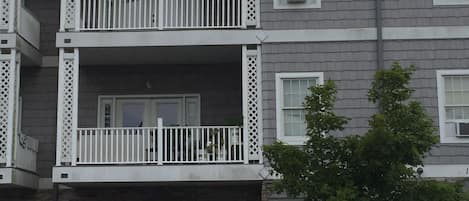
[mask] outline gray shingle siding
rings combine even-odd
[[[447,6],[433,6],[433,0],[413,0],[409,1],[405,0],[385,0],[383,6],[383,22],[385,27],[396,27],[403,26],[401,27],[424,26],[465,26],[469,25],[469,5]]]
[[[264,141],[267,145],[276,139],[276,123],[275,77],[275,73],[284,72],[324,72],[325,80],[330,79],[336,81],[338,89],[336,108],[337,113],[352,118],[347,126],[345,131],[336,134],[340,136],[363,133],[367,128],[367,121],[370,115],[375,112],[375,107],[366,100],[367,89],[371,81],[376,65],[375,42],[325,42],[323,43],[297,43],[267,44],[263,45],[262,59],[263,61],[263,87]]]
[[[340,136],[363,133],[367,131],[368,119],[376,110],[375,106],[368,102],[366,95],[376,69],[375,52],[375,42],[329,42],[325,43],[297,43],[267,44],[263,45],[263,89],[264,143],[270,143],[276,139],[275,100],[275,72],[324,72],[325,78],[335,80],[338,88],[336,108],[338,114],[352,118],[344,131],[336,134]],[[420,101],[434,121],[434,125],[438,128],[438,108],[436,82],[436,70],[443,69],[469,69],[469,40],[407,40],[403,41],[388,41],[384,43],[385,53],[385,61],[387,68],[395,60],[406,66],[412,64],[417,65],[417,70],[414,74],[411,84],[416,90],[413,97]],[[439,144],[429,154],[426,164],[450,164],[469,163],[469,145],[463,144]]]
[[[201,102],[201,125],[224,125],[227,120],[231,118],[240,118],[242,115],[241,80],[241,64],[210,64],[206,65],[166,65],[144,66],[82,66],[80,73],[79,98],[79,127],[96,127],[97,118],[98,95],[159,94],[200,94]],[[152,88],[148,89],[145,85],[146,80],[151,83]]]
[[[374,4],[374,0],[322,0],[322,8],[318,9],[294,9],[281,10],[273,9],[273,0],[261,0],[261,25],[263,29],[313,29],[336,28],[356,28],[373,27],[375,23]]]
[[[55,162],[56,135],[57,97],[57,68],[24,67],[21,72],[21,92],[23,106],[22,123],[22,129],[24,133],[33,137],[39,140],[39,151],[37,157],[37,171],[40,177],[46,178],[51,177],[51,169]]]
[[[55,38],[56,34],[59,30],[60,14],[60,0],[25,0],[26,7],[30,9],[34,14],[40,22],[41,27],[40,38],[41,36],[40,43],[40,52],[45,56],[54,56],[58,55],[58,51],[55,45]]]

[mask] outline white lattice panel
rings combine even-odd
[[[62,17],[64,21],[62,23],[64,24],[64,28],[67,29],[73,29],[75,26],[75,17],[76,1],[79,1],[77,0],[62,0],[64,4],[62,8],[65,9],[61,11],[63,16],[64,17]]]
[[[249,26],[256,26],[258,25],[259,7],[259,0],[246,0],[247,4],[246,9],[246,24]]]
[[[9,27],[9,17],[10,3],[9,5],[10,0],[0,0],[0,29],[5,30],[7,30]]]
[[[59,99],[58,130],[59,142],[58,140],[59,145],[58,150],[60,159],[59,162],[63,163],[67,163],[72,162],[72,141],[76,127],[75,123],[76,121],[75,109],[77,102],[77,90],[78,74],[77,76],[78,71],[77,68],[78,62],[75,56],[78,52],[70,53],[64,53],[62,52],[60,69],[59,88]]]
[[[248,136],[248,156],[249,160],[260,160],[261,156],[260,146],[261,146],[261,117],[262,108],[261,107],[261,87],[260,85],[261,81],[260,58],[258,58],[258,52],[255,50],[245,50],[246,52],[244,60],[244,71],[245,81],[244,91],[245,107],[247,108],[245,116],[246,120],[246,128]]]
[[[12,143],[11,141],[13,133],[13,113],[15,108],[14,103],[15,77],[15,67],[14,62],[11,61],[15,59],[10,55],[16,54],[13,50],[11,54],[0,54],[0,163],[6,163],[11,162],[11,153]]]

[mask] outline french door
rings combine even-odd
[[[163,126],[184,126],[186,121],[185,113],[192,113],[191,111],[185,112],[182,98],[146,98],[148,99],[141,98],[137,99],[120,99],[116,100],[116,106],[115,127],[157,127],[157,118],[163,118]],[[189,118],[193,116],[199,116],[192,114],[186,114]],[[193,121],[187,120],[188,123]]]

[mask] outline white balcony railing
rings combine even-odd
[[[241,28],[243,25],[242,2],[245,0],[80,0],[80,30],[121,30],[144,29],[192,29],[215,28]]]
[[[239,127],[226,126],[222,127],[213,127],[201,126],[199,127],[165,127],[143,128],[82,128],[78,129],[77,141],[77,165],[84,164],[163,164],[188,163],[240,163],[244,162],[243,128]]]

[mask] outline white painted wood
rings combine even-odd
[[[74,48],[71,52],[66,52],[63,48],[59,48],[59,82],[58,86],[57,133],[57,151],[56,165],[59,166],[66,163],[74,163],[76,158],[76,143],[78,99],[78,87],[79,61],[78,48]]]
[[[469,0],[433,0],[433,4],[436,6],[443,6],[460,5],[467,5],[469,4]]]
[[[283,98],[284,94],[283,83],[283,79],[311,78],[317,79],[317,84],[324,84],[324,76],[323,72],[297,72],[293,73],[276,73],[275,77],[276,77],[275,81],[276,101],[276,127],[277,139],[285,143],[293,145],[303,145],[307,139],[306,136],[284,136],[284,116],[283,111],[284,103]]]
[[[6,167],[12,167],[13,162],[14,144],[13,145],[15,135],[14,130],[15,113],[16,89],[16,77],[17,69],[16,71],[17,66],[16,64],[17,60],[16,58],[17,54],[16,49],[11,49],[9,54],[10,59],[8,68],[9,68],[8,75],[7,81],[8,79],[8,85],[3,87],[8,88],[7,102],[6,100],[7,106],[7,116],[6,120],[7,120],[6,124],[7,142],[6,157],[7,155],[6,162]],[[1,83],[4,84],[6,83]]]
[[[110,4],[116,0],[100,1],[102,0],[85,0],[81,8],[77,10],[80,16],[76,16],[83,20],[79,28],[82,30],[94,31],[101,30],[152,30],[175,29],[229,29],[241,27],[241,21],[234,21],[234,23],[225,23],[224,18],[229,16],[224,11],[230,11],[230,17],[241,16],[241,7],[231,7],[225,4],[225,0],[194,0],[190,1],[172,0],[147,0],[125,1],[119,1],[119,4]],[[199,7],[198,4],[209,2],[205,7]],[[205,14],[199,14],[202,10]],[[196,19],[198,23],[193,23]],[[209,23],[199,23],[204,21]],[[241,0],[232,0],[235,1],[243,1]]]
[[[454,130],[456,128],[447,127],[446,115],[445,106],[446,105],[445,100],[445,87],[444,76],[459,75],[469,75],[469,70],[465,69],[461,69],[459,70],[438,70],[436,71],[438,102],[439,129],[440,141],[442,143],[469,143],[469,138],[461,137],[452,134],[450,130]]]
[[[425,178],[468,178],[469,176],[469,165],[465,164],[440,164],[442,165],[433,164],[431,165],[425,165],[420,168],[423,168],[423,172],[421,176]]]
[[[383,27],[383,40],[403,40],[407,39],[411,40],[430,39],[450,39],[465,38],[469,38],[469,26],[431,26],[427,27]]]
[[[94,165],[141,164],[185,164],[228,163],[243,163],[243,158],[241,151],[245,148],[241,146],[243,142],[241,139],[243,137],[242,128],[234,126],[206,126],[184,127],[164,127],[162,119],[158,119],[158,127],[140,127],[118,128],[79,128],[77,131],[77,158],[76,165]],[[230,156],[226,153],[237,153]]]
[[[234,45],[289,42],[315,42],[338,41],[359,41],[376,40],[376,28],[352,28],[348,29],[315,29],[293,30],[185,30],[158,32],[114,32],[92,33],[57,33],[57,47],[125,47],[148,46],[176,46],[199,45]],[[440,26],[438,27],[385,27],[383,31],[383,40],[402,40],[447,39],[469,38],[469,26]],[[72,39],[71,43],[63,43],[64,39]]]
[[[99,183],[120,182],[124,183],[147,182],[185,182],[196,181],[200,182],[207,181],[262,181],[263,179],[259,174],[262,170],[264,166],[260,164],[256,165],[228,164],[220,164],[216,165],[182,165],[160,166],[103,166],[53,167],[53,182],[66,184],[91,183]],[[69,178],[62,178],[61,174],[67,174]]]
[[[37,189],[38,185],[38,176],[30,172],[22,170],[15,168],[0,168],[0,174],[4,176],[2,177],[5,179],[0,179],[0,187],[21,187],[33,189]]]
[[[9,12],[8,16],[9,20],[8,27],[8,31],[9,33],[13,33],[14,32],[16,27],[15,28],[15,23],[14,23],[17,16],[16,17],[17,13],[16,0],[9,0]]]

